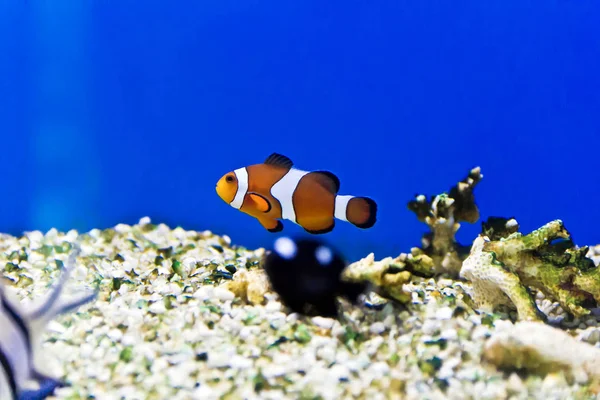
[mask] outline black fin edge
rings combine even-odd
[[[357,227],[363,229],[367,229],[373,227],[377,220],[377,215],[378,207],[376,202],[370,198],[366,197],[359,197],[359,198],[364,200],[368,203],[370,211],[369,214],[369,218],[365,223],[361,224],[353,224]]]
[[[330,226],[326,228],[319,230],[310,230],[305,228],[303,229],[307,232],[315,235],[324,234],[331,232],[335,227],[335,219]]]
[[[266,229],[270,232],[273,233],[281,232],[282,231],[284,227],[282,222],[278,220],[277,221],[277,225],[276,227],[271,229]]]
[[[264,164],[283,167],[288,168],[292,168],[293,164],[292,160],[288,157],[284,155],[277,153],[272,153],[265,159]]]
[[[272,208],[271,202],[264,196],[258,193],[254,192],[249,192],[246,194],[252,194],[262,198],[263,199],[267,202],[268,206],[268,209],[263,213],[268,213]]]
[[[329,178],[334,182],[335,189],[334,190],[334,194],[338,193],[340,189],[340,181],[338,177],[333,173],[329,171],[323,170],[319,170],[317,171],[313,171],[313,173],[318,173],[324,175],[325,175]]]

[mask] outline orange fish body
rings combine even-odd
[[[309,233],[318,234],[330,232],[335,227],[335,219],[345,220],[362,229],[371,228],[376,221],[377,205],[371,198],[363,197],[338,195],[340,181],[333,173],[326,171],[304,171],[294,168],[291,160],[285,156],[273,152],[262,164],[257,164],[237,169],[226,174],[217,182],[216,190],[218,195],[227,203],[243,212],[256,218],[264,228],[271,232],[279,232],[284,228],[281,219],[289,220],[301,226]]]

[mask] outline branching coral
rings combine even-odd
[[[504,229],[500,223],[500,218],[483,225],[483,231],[474,242],[470,254],[463,264],[460,276],[473,282],[473,296],[476,303],[481,309],[489,309],[501,304],[513,304],[517,309],[520,320],[544,320],[545,316],[538,309],[528,288],[538,289],[548,298],[559,302],[564,309],[576,316],[586,315],[590,313],[589,306],[600,303],[600,269],[596,267],[591,259],[586,257],[588,247],[576,247],[561,220],[554,220],[527,235],[518,232],[518,225],[514,219],[504,219]]]
[[[483,177],[478,166],[470,171],[467,177],[451,188],[449,192],[434,196],[427,200],[425,195],[419,195],[408,203],[408,208],[416,214],[419,220],[428,224],[431,230],[422,237],[422,248],[414,247],[409,254],[403,253],[395,258],[388,257],[379,261],[375,261],[372,254],[364,259],[349,265],[344,274],[345,278],[352,281],[368,281],[375,285],[380,295],[403,302],[410,300],[410,296],[403,290],[403,284],[409,282],[413,276],[430,278],[436,274],[445,272],[452,276],[458,275],[463,259],[468,256],[469,246],[464,246],[456,242],[455,235],[462,221],[473,223],[479,219],[479,211],[474,201],[473,190],[476,185]]]
[[[412,248],[410,254],[403,253],[395,259],[389,257],[376,262],[372,255],[349,266],[344,275],[346,279],[357,281],[369,281],[375,285],[379,294],[404,302],[411,299],[402,287],[415,276],[430,277],[441,273],[469,280],[473,285],[473,300],[477,307],[491,311],[497,305],[515,305],[521,320],[545,320],[545,315],[539,311],[529,289],[534,288],[544,293],[547,298],[559,302],[565,310],[577,316],[589,314],[589,306],[600,302],[600,270],[588,256],[588,247],[579,248],[574,245],[569,234],[560,220],[553,221],[527,235],[519,233],[519,225],[514,218],[491,217],[482,223],[482,232],[470,247],[456,242],[455,235],[462,222],[475,223],[479,218],[479,211],[474,199],[473,190],[483,176],[477,166],[460,182],[445,193],[426,199],[425,195],[419,195],[407,205],[416,214],[418,219],[430,226],[430,231],[423,236],[421,248]]]
[[[419,221],[425,222],[430,228],[430,232],[426,233],[422,239],[422,248],[413,248],[411,252],[413,258],[422,263],[432,265],[437,273],[447,273],[452,276],[458,275],[463,261],[467,256],[470,246],[464,246],[456,241],[455,235],[460,227],[460,222],[475,223],[479,218],[479,211],[474,199],[473,190],[483,177],[479,166],[471,170],[467,177],[452,187],[448,193],[442,193],[427,200],[425,195],[417,195],[415,199],[408,203],[408,208],[416,214]],[[432,261],[425,261],[428,257]]]
[[[403,291],[403,284],[409,282],[412,276],[411,272],[405,269],[400,257],[396,259],[389,257],[383,259],[379,261],[374,261],[374,254],[372,253],[366,257],[356,262],[349,265],[343,272],[343,278],[347,280],[356,282],[367,281],[376,286],[376,290],[382,295],[388,298],[392,298],[401,302],[406,302],[410,300],[410,295]]]

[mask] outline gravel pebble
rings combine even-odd
[[[154,224],[146,216],[136,225],[119,224],[114,229],[94,230],[80,235],[77,231],[26,232],[22,237],[0,235],[0,269],[23,301],[42,295],[58,275],[57,260],[65,262],[71,242],[80,242],[82,251],[72,278],[74,286],[99,287],[98,300],[52,322],[43,340],[49,361],[71,385],[58,389],[51,399],[243,399],[354,398],[443,399],[495,398],[530,399],[580,398],[589,393],[586,373],[578,373],[574,383],[559,375],[525,376],[499,371],[481,361],[483,346],[491,335],[511,324],[507,312],[477,313],[461,304],[462,293],[472,291],[468,282],[415,278],[404,288],[411,293],[411,302],[405,306],[389,302],[378,310],[344,304],[341,320],[317,317],[309,318],[290,312],[273,292],[264,293],[265,304],[250,304],[220,285],[233,277],[229,270],[244,271],[258,268],[265,249],[249,250],[233,245],[229,237]],[[537,293],[536,302],[555,321],[579,340],[599,345],[600,339],[597,316],[575,321],[566,317],[560,306]],[[600,260],[600,245],[589,249],[596,263]]]
[[[372,324],[370,328],[370,332],[374,334],[380,334],[384,332],[385,332],[386,328],[383,322],[379,321]]]

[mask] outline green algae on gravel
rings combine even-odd
[[[509,375],[482,362],[483,347],[498,325],[508,319],[504,314],[497,318],[478,314],[467,305],[465,294],[471,290],[469,283],[446,279],[431,279],[414,275],[401,286],[407,300],[403,304],[384,302],[377,308],[354,307],[342,301],[343,317],[339,321],[326,318],[307,318],[289,312],[264,282],[259,264],[265,249],[249,250],[233,246],[227,237],[151,224],[147,218],[132,226],[121,224],[109,230],[93,230],[84,234],[73,231],[28,232],[22,237],[2,236],[0,243],[0,267],[21,298],[33,298],[55,280],[60,268],[57,261],[65,261],[69,251],[55,251],[77,241],[83,249],[72,277],[81,286],[99,287],[100,293],[97,301],[57,320],[46,337],[44,345],[60,363],[56,366],[71,385],[57,391],[53,399],[121,398],[130,399],[190,399],[321,398],[325,400],[343,398],[377,399],[466,398],[504,398],[513,393],[530,398],[543,398],[557,393],[572,397],[589,389],[584,382],[549,386],[545,379]],[[238,296],[235,287],[253,290],[251,296]],[[33,251],[46,245],[54,251]],[[583,331],[577,327],[571,330],[581,336]]]

